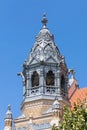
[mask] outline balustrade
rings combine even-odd
[[[43,89],[43,94],[52,95],[61,96],[63,96],[61,97],[66,99],[67,97],[67,93],[62,89],[61,88],[59,93],[58,91],[58,87],[53,86],[55,87],[51,86],[44,86]],[[31,88],[27,91],[29,91],[29,95],[27,96],[32,95],[36,95],[40,94],[41,90],[41,87],[40,86],[36,86]]]

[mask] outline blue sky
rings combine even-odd
[[[0,96],[0,130],[3,130],[5,113],[7,109],[7,105],[11,103],[13,115],[14,118],[18,116],[21,112],[20,111],[20,105],[22,101],[22,81],[20,77],[17,77],[17,73],[21,71],[22,71],[22,65],[24,61],[27,57],[32,46],[33,46],[35,39],[35,37],[38,33],[42,26],[41,21],[43,13],[46,12],[48,20],[48,24],[47,26],[54,35],[55,37],[55,41],[59,48],[61,53],[65,56],[68,67],[69,68],[74,68],[76,73],[76,78],[78,81],[80,87],[87,87],[87,54],[87,0],[36,0],[0,0],[0,89],[1,87]]]

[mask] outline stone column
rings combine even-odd
[[[29,94],[29,87],[30,89],[29,82],[30,82],[29,71],[27,71],[26,74],[26,95],[28,98]]]
[[[58,94],[59,96],[61,92],[60,87],[61,89],[61,72],[60,67],[57,72],[57,84],[56,82],[58,89]]]
[[[39,76],[40,80],[40,93],[43,94],[44,92],[44,77],[43,66],[42,66],[40,70],[40,78]]]

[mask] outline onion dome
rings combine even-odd
[[[54,39],[54,35],[52,34],[51,33],[47,27],[46,26],[46,25],[48,21],[45,14],[44,13],[43,17],[42,21],[41,21],[43,25],[37,36],[36,35],[35,43],[32,49],[31,50],[30,54],[26,62],[27,62],[28,65],[35,64],[39,62],[54,63],[58,63],[60,61],[61,57],[58,47],[55,45]]]
[[[8,107],[6,114],[5,119],[12,119],[12,117],[11,106],[9,104]]]

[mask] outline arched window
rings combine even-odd
[[[34,71],[31,78],[32,83],[32,87],[40,85],[39,84],[39,76],[37,72],[35,71]]]
[[[46,74],[46,85],[50,86],[50,85],[54,86],[55,84],[55,78],[54,74],[51,70],[47,72],[49,73]]]
[[[64,92],[65,88],[65,79],[63,74],[61,77],[61,88]]]

